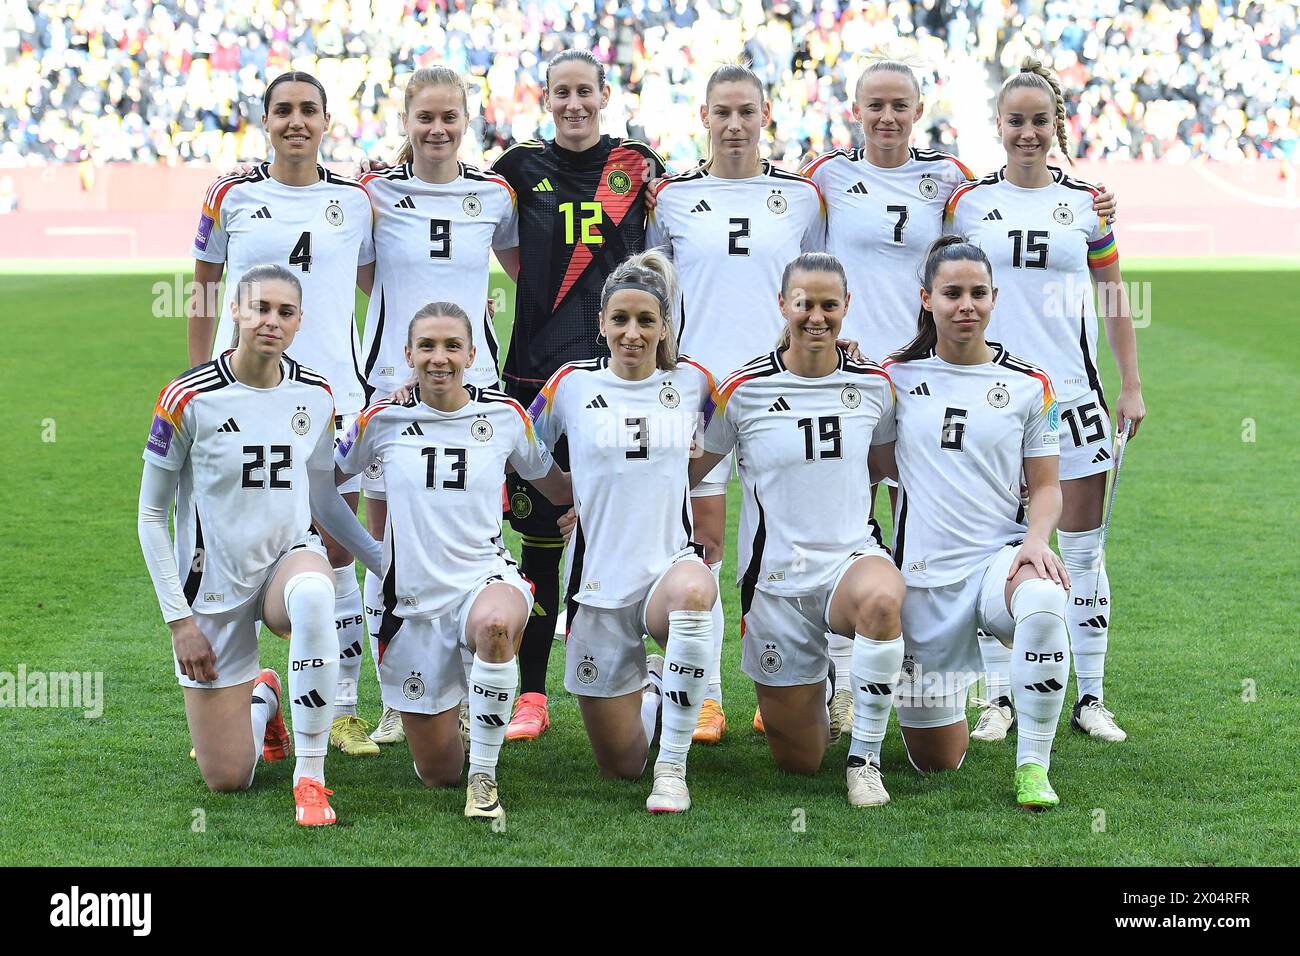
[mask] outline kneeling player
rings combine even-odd
[[[568,534],[565,688],[577,697],[601,775],[636,780],[643,774],[662,709],[662,730],[653,788],[645,804],[651,813],[686,811],[692,805],[685,779],[687,756],[709,677],[716,581],[691,542],[688,466],[698,422],[712,407],[712,379],[701,366],[677,354],[672,305],[678,295],[673,267],[663,254],[653,250],[631,257],[614,270],[602,288],[599,324],[611,356],[562,366],[548,381],[530,409],[542,439],[553,446],[567,435],[577,521]],[[645,658],[645,633],[665,647],[665,658]]]
[[[460,650],[463,643],[475,654],[469,674],[470,768],[465,817],[502,817],[495,771],[516,688],[515,652],[533,603],[532,585],[519,574],[501,539],[501,489],[507,465],[559,505],[571,501],[568,476],[555,464],[521,405],[503,393],[464,384],[464,371],[475,359],[471,322],[457,304],[436,301],[419,310],[409,324],[405,352],[418,384],[366,409],[334,454],[340,483],[378,461],[385,477],[387,500],[378,646],[383,705],[400,711],[417,776],[429,787],[458,784],[465,756],[458,725],[459,708],[468,690]]]
[[[812,252],[794,259],[785,269],[778,301],[786,322],[778,349],[735,371],[719,388],[718,407],[703,439],[704,455],[690,464],[691,480],[698,481],[733,448],[738,448],[743,499],[739,541],[744,671],[754,680],[769,744],[777,765],[784,770],[811,774],[819,768],[829,740],[828,631],[853,639],[854,718],[847,776],[850,804],[862,807],[889,802],[879,770],[879,755],[903,654],[899,617],[904,582],[878,540],[855,517],[869,512],[868,458],[874,446],[893,441],[894,400],[889,375],[873,362],[856,363],[835,343],[849,302],[844,271],[835,257]]]
[[[291,744],[281,713],[281,685],[275,671],[258,667],[258,621],[290,642],[289,688],[298,756],[293,778],[298,824],[321,825],[336,822],[323,778],[339,659],[334,624],[334,577],[311,516],[369,565],[378,566],[380,551],[339,498],[332,479],[334,404],[325,379],[284,355],[302,321],[299,280],[279,265],[255,266],[239,280],[231,306],[238,326],[238,346],[176,378],[160,392],[144,459],[138,526],[141,544],[172,639],[178,680],[184,690],[187,716],[200,771],[213,791],[242,790],[252,784],[259,744],[266,761],[287,758]],[[168,510],[176,500],[175,552],[168,537]],[[188,568],[182,585],[178,568]]]
[[[907,658],[898,704],[899,720],[912,763],[922,771],[959,768],[967,749],[966,692],[981,668],[977,627],[1012,649],[1011,686],[1020,720],[1015,781],[1018,803],[1039,810],[1059,803],[1046,775],[1068,679],[1069,659],[1065,615],[1068,574],[1048,544],[1062,507],[1057,471],[1059,413],[1049,376],[984,338],[996,297],[990,264],[983,251],[955,235],[935,241],[925,261],[918,336],[886,364],[898,394],[896,445],[886,450],[896,457],[900,488],[895,519],[894,557],[907,583],[902,618]],[[1019,495],[1022,470],[1029,489],[1028,522]]]

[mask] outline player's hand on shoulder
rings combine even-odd
[[[1117,220],[1117,204],[1115,194],[1102,184],[1098,182],[1099,195],[1095,196],[1093,202],[1093,209],[1100,216],[1104,217],[1111,225]]]
[[[1121,431],[1125,430],[1126,424],[1131,426],[1130,438],[1135,437],[1146,414],[1146,409],[1140,387],[1131,389],[1122,389],[1116,404],[1116,418],[1117,428]]]
[[[391,164],[379,159],[371,159],[367,158],[359,162],[353,177],[358,179],[365,174],[373,172],[381,172],[391,168]]]
[[[859,347],[860,343],[857,340],[846,338],[837,339],[837,346],[843,349],[847,352],[849,359],[855,363],[860,364],[866,363],[870,360],[861,352]]]
[[[562,538],[567,543],[571,537],[577,522],[576,510],[571,507],[559,518],[557,522]]]
[[[410,381],[394,390],[391,394],[381,397],[375,401],[387,401],[395,404],[402,405],[406,404],[411,399],[414,386],[419,382],[415,376]]]
[[[219,179],[234,176],[245,176],[254,171],[257,167],[256,163],[244,162],[236,165],[229,170],[220,174],[217,178]]]
[[[215,666],[216,658],[210,643],[197,626],[192,616],[169,623],[174,653],[179,664],[186,677],[197,682],[206,682],[215,680],[218,676]]]
[[[1026,566],[1032,567],[1039,578],[1052,580],[1066,590],[1070,588],[1069,575],[1061,558],[1053,551],[1048,543],[1030,536],[1023,543],[1013,560],[1007,576],[1008,581],[1012,580],[1021,569]]]

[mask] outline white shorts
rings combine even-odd
[[[472,606],[481,592],[491,584],[504,583],[518,589],[527,611],[533,608],[534,596],[531,584],[512,567],[485,577],[451,610],[441,616],[404,618],[382,652],[379,673],[383,704],[401,712],[430,715],[441,713],[460,704],[467,695],[462,649],[467,647],[465,629]]]
[[[619,697],[642,689],[648,680],[644,638],[648,633],[646,614],[651,598],[670,569],[681,561],[704,562],[693,548],[687,548],[673,556],[668,565],[645,590],[640,599],[619,608],[602,608],[579,604],[569,623],[565,646],[564,685],[566,690],[577,696],[603,698]]]
[[[335,443],[336,447],[345,439],[353,424],[359,418],[359,413],[335,413]],[[360,491],[362,486],[360,476],[350,476],[343,484],[339,485],[338,490],[340,494],[353,493]]]
[[[1072,402],[1061,406],[1059,479],[1064,480],[1077,479],[1108,471],[1112,466],[1112,429],[1109,412],[1099,391],[1090,391]]]
[[[266,590],[283,560],[290,554],[303,549],[319,554],[323,560],[328,561],[321,539],[313,532],[309,532],[287,549],[268,570],[256,594],[236,608],[209,614],[193,609],[192,616],[199,630],[209,642],[215,655],[217,678],[210,682],[196,682],[185,676],[177,660],[173,657],[178,683],[184,687],[211,689],[233,686],[255,679],[260,672],[258,641]]]
[[[826,635],[830,629],[829,612],[832,597],[851,565],[860,558],[879,557],[892,562],[888,552],[879,547],[870,546],[846,557],[837,568],[830,585],[801,596],[778,596],[755,588],[746,607],[742,608],[741,628],[742,640],[742,669],[754,682],[768,686],[793,686],[814,684],[827,679],[830,660]]]
[[[734,452],[729,454],[716,465],[690,492],[690,498],[708,497],[726,495],[728,484],[732,477],[736,475],[736,457]]]
[[[919,728],[943,727],[964,720],[968,689],[983,675],[983,665],[976,631],[980,628],[1010,647],[1016,624],[1005,603],[1006,577],[1020,544],[1005,546],[973,568],[966,578],[949,585],[930,588],[907,587],[901,611],[905,658],[894,698],[900,726]]]

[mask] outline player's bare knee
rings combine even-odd
[[[774,762],[781,771],[794,774],[807,775],[816,774],[820,769],[824,755],[824,750],[820,752],[811,752],[806,749],[779,752],[773,751]]]
[[[511,636],[507,616],[502,612],[490,612],[476,629],[475,644],[475,652],[482,660],[492,663],[503,663],[510,660],[514,655],[514,646]]]
[[[858,633],[874,638],[883,639],[891,639],[897,636],[901,628],[900,617],[902,598],[891,589],[874,589],[858,601],[855,616],[855,624]]]
[[[693,575],[682,586],[679,603],[682,610],[704,611],[711,609],[716,598],[716,587],[710,574],[701,576]]]
[[[220,793],[232,793],[246,790],[251,784],[253,777],[253,766],[243,767],[224,767],[204,773],[204,780],[210,791]]]

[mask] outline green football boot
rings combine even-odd
[[[1059,805],[1060,799],[1049,782],[1046,769],[1037,764],[1026,764],[1017,768],[1015,774],[1015,784],[1018,804],[1024,808],[1034,810],[1044,810]]]

